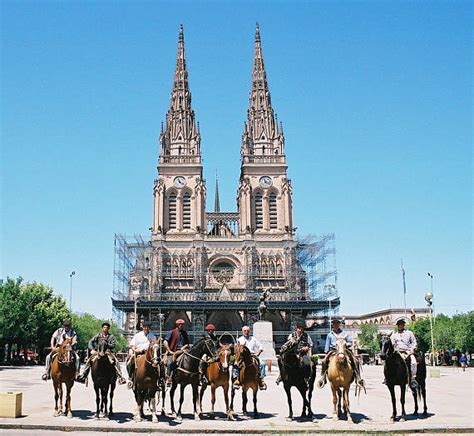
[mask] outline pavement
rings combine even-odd
[[[236,394],[234,407],[237,420],[229,422],[226,418],[222,389],[217,390],[216,415],[215,420],[209,419],[210,401],[210,388],[206,390],[203,401],[203,419],[197,422],[193,418],[191,387],[186,387],[182,422],[178,422],[170,417],[159,417],[159,423],[152,423],[150,414],[145,407],[146,419],[141,422],[132,421],[135,404],[133,394],[125,385],[116,387],[113,403],[115,413],[111,420],[94,420],[95,395],[91,380],[88,387],[75,383],[72,392],[73,418],[53,417],[54,407],[54,393],[51,381],[41,381],[42,367],[0,367],[0,391],[19,391],[23,393],[22,416],[18,418],[0,418],[0,433],[9,435],[30,433],[39,436],[57,431],[86,431],[91,434],[102,432],[138,433],[161,432],[171,434],[200,434],[204,433],[233,434],[290,434],[379,433],[383,432],[404,434],[417,433],[433,434],[443,432],[453,432],[474,434],[473,402],[474,382],[474,369],[468,368],[466,372],[450,367],[441,368],[441,378],[427,378],[427,394],[428,416],[413,416],[414,402],[411,394],[407,395],[406,404],[407,418],[405,422],[390,423],[391,407],[390,393],[383,383],[383,366],[363,366],[368,393],[356,398],[352,387],[350,399],[353,424],[344,420],[332,421],[332,395],[328,385],[321,390],[316,388],[313,393],[312,406],[316,422],[298,418],[291,422],[287,422],[288,407],[285,393],[282,386],[276,386],[277,371],[267,375],[268,390],[258,392],[259,419],[243,415],[240,390]],[[302,400],[295,388],[293,393],[293,408],[296,418],[301,414]],[[165,404],[166,412],[171,412],[168,395]],[[177,390],[175,404],[179,403],[179,390]],[[249,410],[252,410],[252,402],[249,397]]]

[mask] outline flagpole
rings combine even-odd
[[[405,271],[403,265],[403,259],[401,259],[401,263],[402,277],[403,282],[404,300],[404,304],[405,320],[407,320],[407,316],[406,297],[406,288]]]

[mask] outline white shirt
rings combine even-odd
[[[155,341],[156,339],[155,335],[149,331],[148,335],[145,335],[143,331],[141,331],[134,335],[134,336],[130,342],[130,347],[134,347],[136,348],[141,352],[147,350],[149,345],[150,341]]]
[[[77,336],[76,332],[72,329],[71,328],[67,331],[62,327],[63,328],[59,328],[53,333],[52,338],[55,338],[54,339],[56,346],[60,346],[65,339],[65,338],[69,338],[72,340],[72,344],[73,346],[77,344]]]
[[[252,354],[256,354],[260,351],[264,351],[262,346],[256,338],[252,336],[247,337],[246,339],[245,336],[240,336],[238,339],[238,343],[241,345],[245,345],[250,351]]]
[[[391,340],[394,347],[396,351],[409,352],[413,352],[417,346],[417,342],[415,337],[412,331],[408,330],[404,330],[402,333],[396,332],[391,335]]]
[[[307,336],[308,340],[307,342],[310,349],[311,351],[314,344],[309,334]],[[289,340],[293,338],[293,333],[290,333],[288,337],[288,341]],[[296,338],[299,339],[299,337]]]

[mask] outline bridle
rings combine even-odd
[[[206,360],[201,357],[196,356],[186,350],[184,351],[183,351],[182,355],[190,357],[193,359],[197,360],[200,362],[208,363]],[[206,348],[210,355],[214,358],[216,353],[212,351],[209,344],[211,343],[214,344],[212,340],[213,339],[204,339],[204,344]],[[198,374],[198,372],[193,372],[185,369],[180,366],[182,363],[183,359],[181,359],[177,361],[178,365],[176,369],[186,373],[189,374]],[[205,354],[207,353],[202,353]]]
[[[223,355],[224,357],[224,362],[222,362],[221,357],[219,357],[218,366],[219,364],[219,369],[223,372],[228,372],[229,370],[229,358],[231,353],[230,348],[231,347],[223,347],[219,353],[219,356]]]
[[[347,361],[347,355],[345,338],[335,335],[336,339],[336,352],[335,354],[337,358],[340,363],[346,363]]]
[[[159,368],[159,361],[160,357],[158,351],[160,348],[159,341],[157,341],[152,344],[151,345],[147,351],[145,355],[145,361],[155,369]],[[148,359],[148,355],[150,354],[150,349],[151,351],[151,360]]]
[[[69,365],[74,362],[73,361],[73,355],[71,341],[70,339],[66,339],[60,346],[60,348],[58,354],[58,363],[62,364],[63,365]]]

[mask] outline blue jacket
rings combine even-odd
[[[336,338],[335,334],[332,330],[328,335],[326,339],[326,341],[324,351],[326,353],[331,349],[335,349],[336,347]],[[349,334],[343,330],[341,329],[337,335],[340,338],[345,338],[346,342],[346,344],[349,348],[352,344],[352,340]]]

